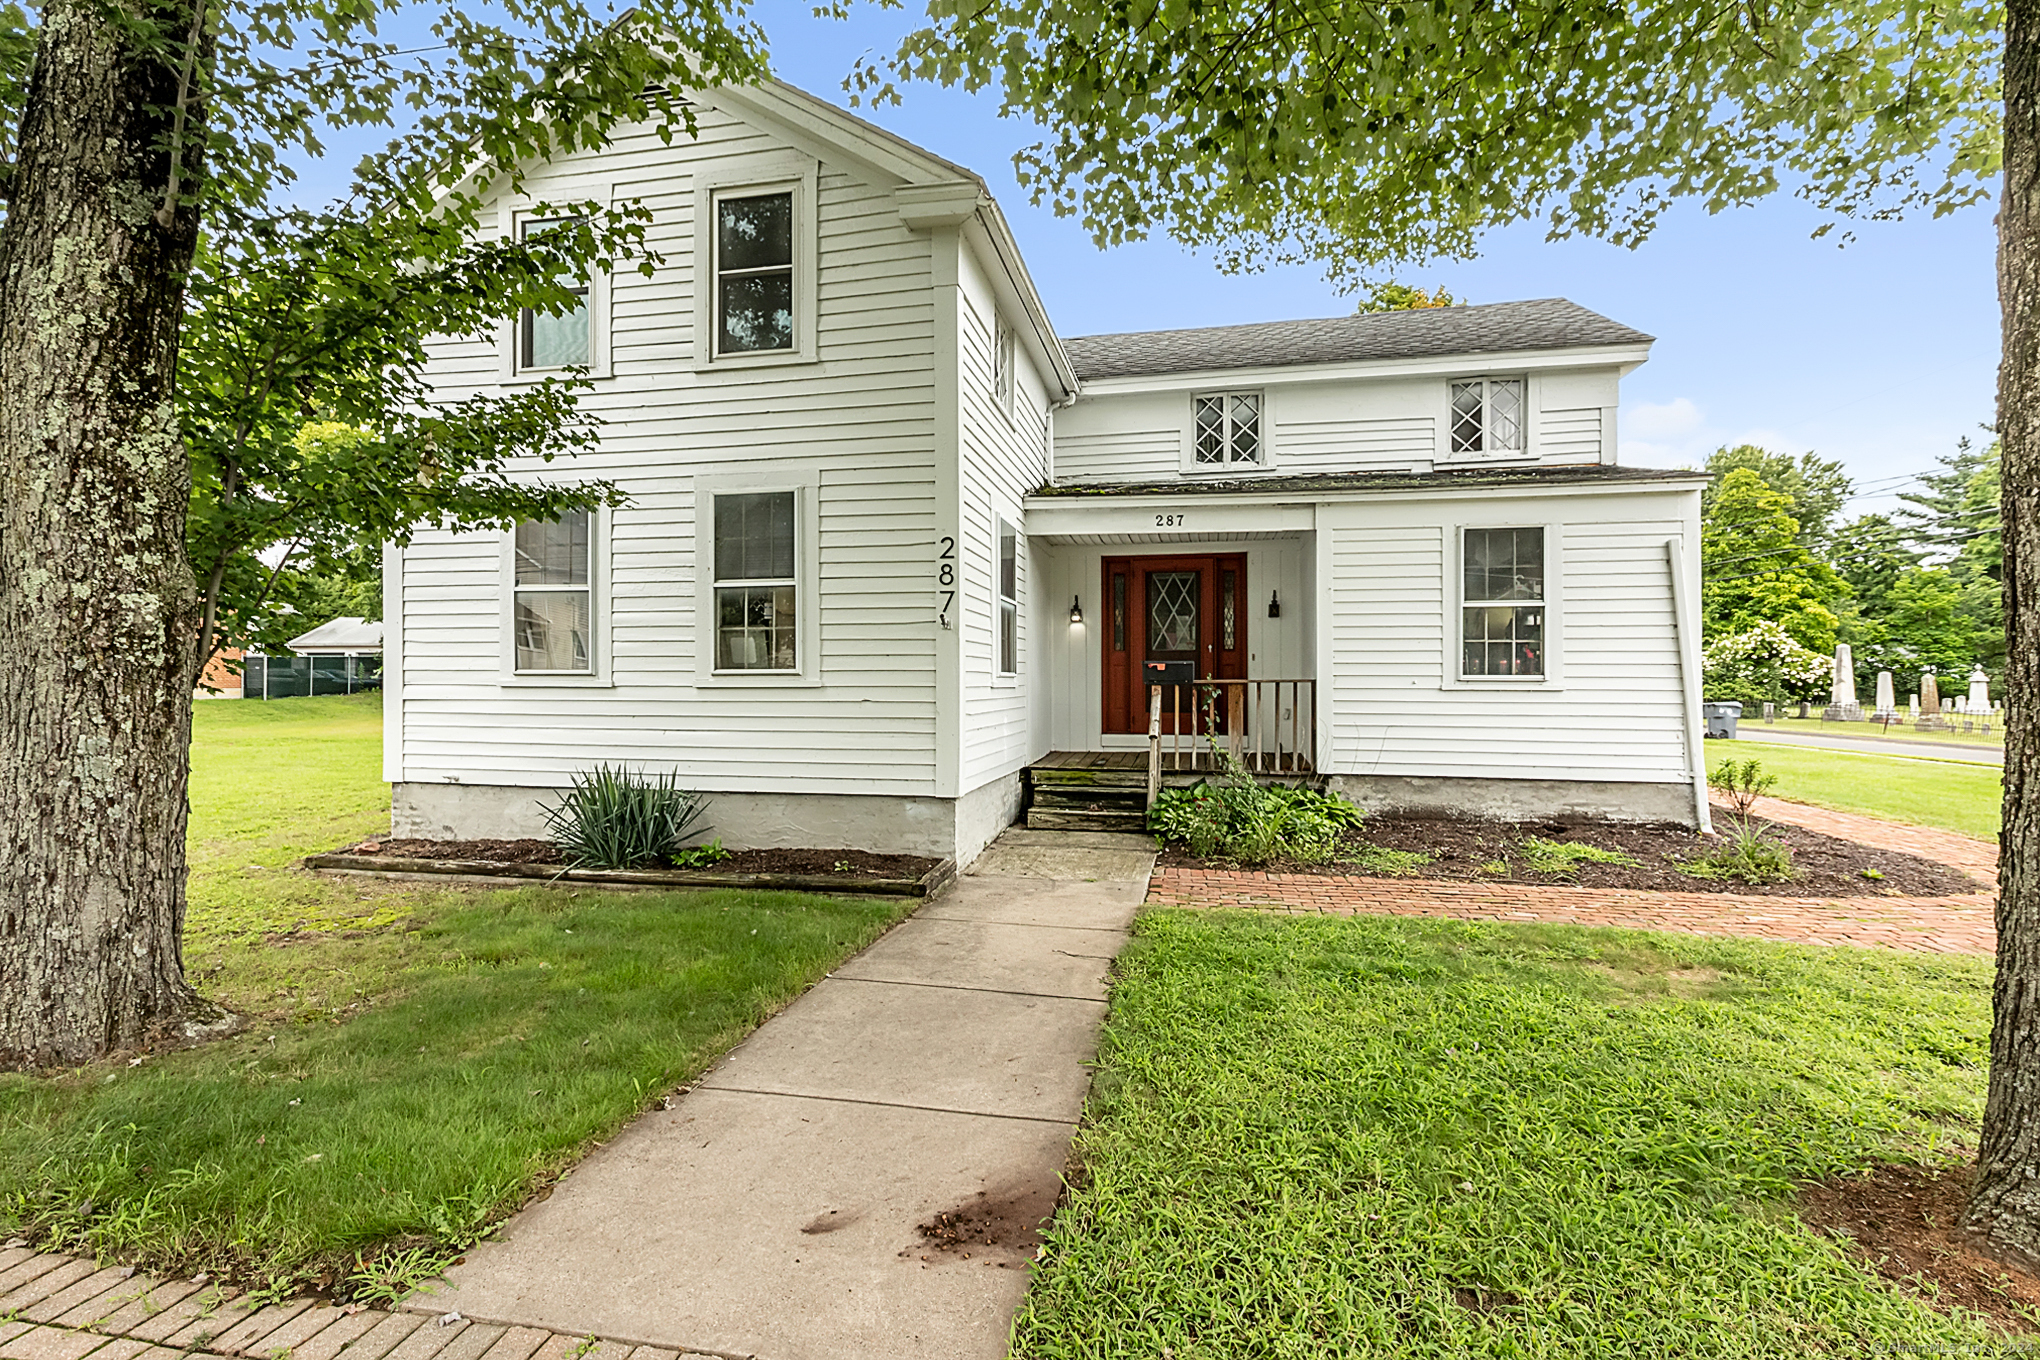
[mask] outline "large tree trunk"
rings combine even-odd
[[[197,212],[169,195],[173,117],[193,11],[187,2],[128,9],[79,0],[47,4],[19,135],[12,199],[0,238],[0,1064],[69,1063],[142,1041],[192,1006],[181,960],[195,593],[182,542],[191,481],[170,400],[184,285],[196,238]],[[150,50],[115,18],[159,23],[169,39]],[[187,147],[203,136],[194,120],[177,140]]]

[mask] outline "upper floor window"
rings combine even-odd
[[[788,491],[718,494],[714,498],[714,605],[716,624],[715,669],[730,671],[797,671],[797,607],[796,492]]]
[[[1005,675],[1016,674],[1018,669],[1017,622],[1018,535],[1014,527],[1001,520],[997,524],[999,558],[998,567],[998,605],[999,613],[998,672]]]
[[[1220,393],[1195,397],[1195,459],[1199,465],[1255,464],[1262,461],[1261,396],[1257,393]]]
[[[993,387],[994,399],[1001,412],[1010,418],[1013,410],[1013,382],[1015,355],[1014,335],[1002,319],[995,319],[993,355]]]
[[[522,521],[514,528],[513,565],[515,668],[518,672],[586,673],[592,669],[591,516],[587,511],[571,511],[552,521]]]
[[[520,310],[517,365],[520,370],[563,368],[590,365],[593,352],[588,284],[585,278],[567,289],[578,298],[578,305],[557,316],[530,308]],[[519,224],[520,239],[527,240],[574,223],[574,219],[528,219]]]
[[[1505,676],[1541,676],[1545,674],[1546,586],[1544,529],[1540,528],[1488,529],[1469,528],[1463,531],[1462,677]]]
[[[1511,453],[1523,450],[1524,386],[1521,378],[1474,378],[1451,382],[1450,452],[1454,454]]]
[[[793,193],[788,191],[759,194],[718,196],[715,200],[715,305],[716,351],[719,356],[795,349],[794,306]]]

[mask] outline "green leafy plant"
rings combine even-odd
[[[1505,859],[1498,859],[1485,862],[1480,866],[1478,872],[1498,876],[1507,875],[1510,871],[1510,863]]]
[[[1358,807],[1339,796],[1292,786],[1261,786],[1234,755],[1214,741],[1212,751],[1224,774],[1222,783],[1203,781],[1189,788],[1166,790],[1149,810],[1148,828],[1169,840],[1186,844],[1198,857],[1233,860],[1254,867],[1281,857],[1314,864],[1333,859],[1345,834],[1362,826],[1365,816]]]
[[[1725,795],[1731,807],[1727,819],[1730,826],[1713,849],[1680,865],[1683,871],[1702,878],[1733,880],[1753,885],[1786,881],[1794,875],[1790,849],[1757,824],[1753,815],[1754,801],[1776,785],[1776,777],[1765,773],[1759,760],[1738,761],[1725,759],[1709,776],[1709,785]]]
[[[730,852],[725,849],[718,838],[699,846],[676,850],[669,853],[668,859],[672,868],[706,868],[729,858]]]
[[[1582,863],[1599,863],[1632,866],[1637,863],[1635,858],[1625,853],[1578,842],[1559,842],[1531,836],[1522,842],[1520,849],[1522,859],[1533,872],[1550,875],[1571,874]]]
[[[1367,872],[1389,876],[1412,876],[1423,866],[1431,862],[1434,857],[1421,852],[1400,850],[1370,844],[1343,852],[1341,862]]]
[[[1776,777],[1765,773],[1759,760],[1751,759],[1740,762],[1728,758],[1707,776],[1710,786],[1724,794],[1739,819],[1747,820],[1751,816],[1755,800],[1769,792],[1777,783]]]
[[[679,788],[675,774],[651,775],[601,764],[591,773],[575,775],[557,805],[545,810],[549,830],[568,867],[628,869],[677,860],[685,851],[681,845],[707,811],[704,795]],[[722,856],[719,842],[698,849]],[[690,864],[715,861],[694,859]]]

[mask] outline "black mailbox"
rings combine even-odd
[[[1169,686],[1188,686],[1194,682],[1194,663],[1190,661],[1149,661],[1144,662],[1145,683],[1150,686],[1158,685]]]

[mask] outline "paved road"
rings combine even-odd
[[[1032,1225],[1051,1213],[1090,1080],[1110,965],[1145,894],[1154,854],[1150,838],[1009,829],[946,895],[929,904],[756,1031],[669,1106],[646,1115],[505,1228],[502,1241],[479,1244],[427,1306],[484,1320],[619,1338],[671,1350],[767,1360],[1003,1360],[1013,1313],[1025,1294],[1033,1240],[936,1251],[916,1229],[945,1213],[991,1215]]]
[[[1738,739],[1746,742],[1840,750],[1902,758],[2002,766],[2002,747],[1972,745],[1928,739],[1870,738],[1782,731],[1757,724],[1739,724]]]

